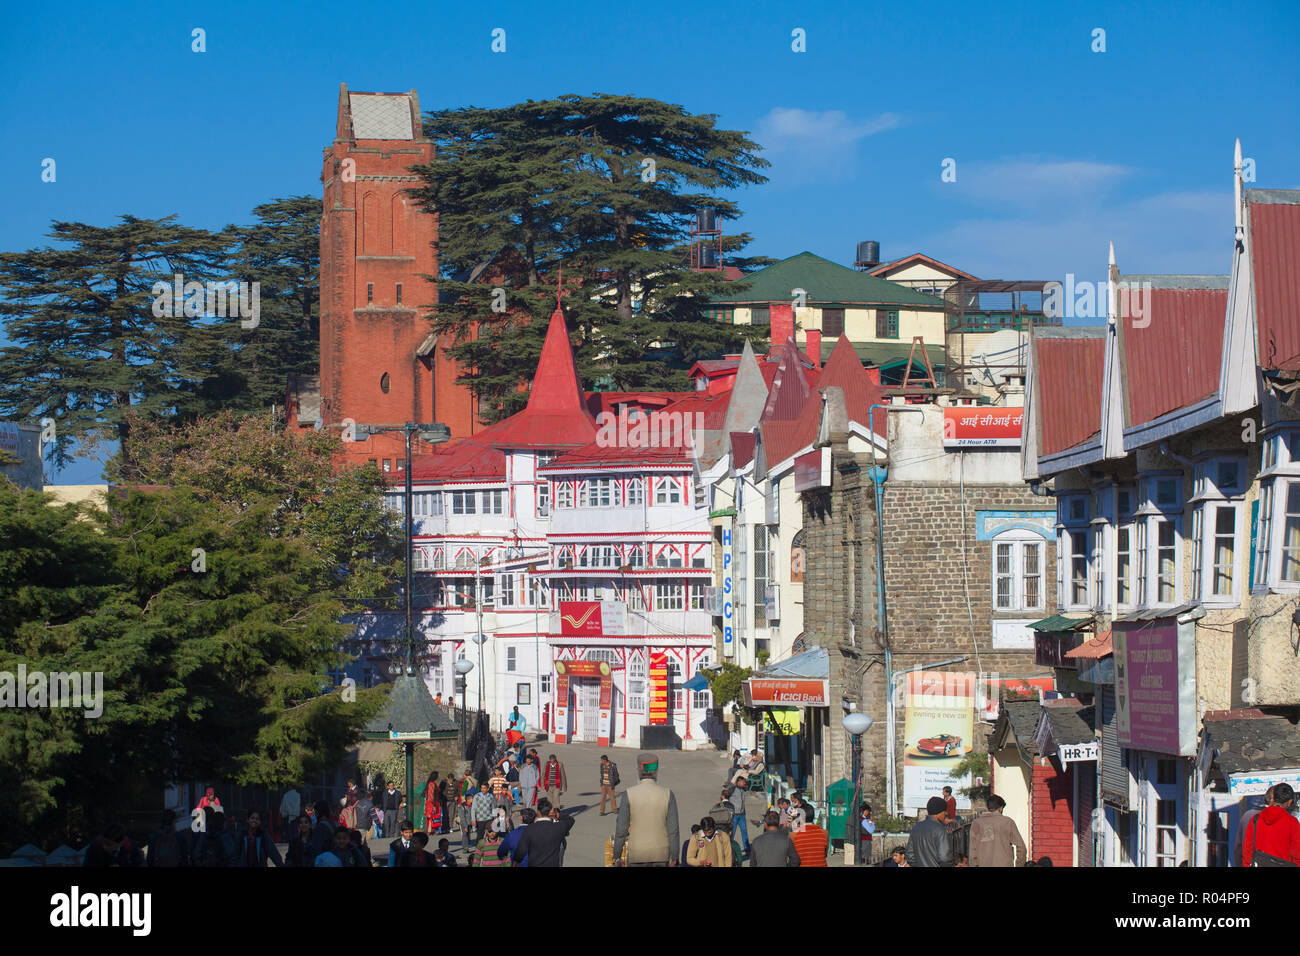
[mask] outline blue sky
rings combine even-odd
[[[107,224],[121,214],[177,217],[186,224],[213,228],[248,220],[251,207],[274,197],[320,193],[321,151],[332,139],[339,82],[354,90],[418,91],[423,109],[500,104],[567,93],[626,93],[664,99],[751,133],[773,163],[768,184],[735,195],[747,215],[725,227],[753,233],[752,253],[783,257],[806,250],[849,264],[858,240],[878,239],[885,260],[920,250],[984,278],[1103,278],[1107,240],[1114,240],[1122,272],[1226,272],[1230,255],[1233,138],[1256,163],[1258,186],[1300,187],[1300,67],[1294,52],[1300,5],[1293,3],[896,4],[829,3],[439,4],[278,3],[162,4],[126,1],[115,5],[63,4],[57,17],[32,5],[7,10],[0,38],[0,172],[8,186],[0,249],[19,250],[43,244],[51,219]],[[59,481],[96,481],[98,465],[66,470]],[[205,29],[207,53],[191,52],[191,30]],[[492,30],[506,30],[506,53],[491,52]],[[40,181],[45,157],[57,162],[57,182]],[[942,162],[956,160],[957,182],[941,182]],[[806,31],[806,53],[791,51],[794,29]],[[1105,52],[1093,52],[1095,29],[1105,30]]]

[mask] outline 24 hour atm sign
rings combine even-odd
[[[732,533],[730,526],[724,526],[722,530],[723,566],[722,574],[723,620],[723,653],[726,658],[734,655],[734,636],[733,623],[735,616],[733,597],[733,577]]]

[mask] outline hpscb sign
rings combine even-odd
[[[735,611],[733,597],[733,579],[734,563],[732,551],[732,534],[730,526],[723,526],[722,531],[722,560],[723,564],[722,579],[723,605],[722,613],[723,651],[725,658],[734,656],[734,628]]]

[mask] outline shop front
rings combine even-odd
[[[766,764],[769,788],[777,797],[797,789],[819,805],[824,804],[827,783],[825,744],[830,711],[829,656],[822,648],[814,648],[766,668],[743,683],[743,699],[746,706],[762,711],[761,740]]]

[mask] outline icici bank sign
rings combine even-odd
[[[745,706],[829,706],[829,681],[814,679],[778,679],[752,678],[744,682],[743,689]]]

